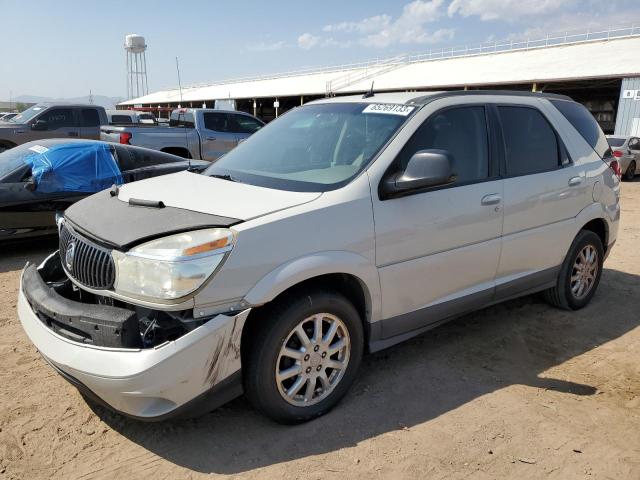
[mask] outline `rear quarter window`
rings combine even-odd
[[[609,144],[602,130],[597,122],[590,112],[582,105],[573,101],[561,100],[551,100],[551,102],[573,126],[602,159],[611,156],[611,152]]]

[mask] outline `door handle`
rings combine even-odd
[[[581,185],[583,180],[582,177],[578,176],[574,177],[573,177],[568,181],[568,185],[571,187],[573,187]]]
[[[495,205],[501,203],[502,197],[498,194],[490,194],[484,196],[481,201],[481,204],[489,206],[490,205]]]
[[[79,135],[79,133],[77,132],[68,132],[68,136],[73,137],[78,137]]]
[[[209,141],[215,141],[216,139],[216,137],[206,137],[205,139]]]

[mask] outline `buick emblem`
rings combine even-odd
[[[69,272],[72,272],[73,268],[73,264],[75,253],[75,248],[76,244],[73,240],[68,246],[65,253],[65,264]]]

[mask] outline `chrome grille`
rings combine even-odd
[[[108,289],[112,287],[115,280],[115,267],[110,250],[94,244],[74,231],[64,223],[60,227],[59,253],[61,262],[68,275],[81,284],[93,289]]]

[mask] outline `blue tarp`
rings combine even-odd
[[[24,162],[32,167],[32,176],[36,184],[36,191],[45,193],[64,192],[79,192],[94,193],[108,188],[114,184],[123,184],[123,179],[119,167],[108,145],[101,143],[80,142],[76,143],[60,144],[49,148],[36,146],[32,147],[33,153],[25,157]]]

